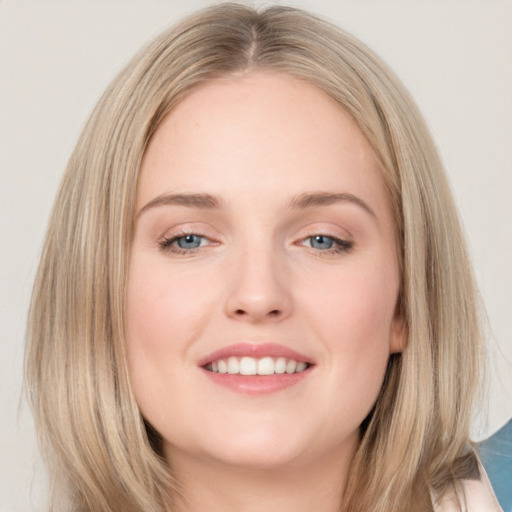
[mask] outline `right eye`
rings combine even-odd
[[[159,244],[161,249],[168,252],[181,254],[185,254],[189,252],[192,252],[210,243],[210,240],[204,236],[190,233],[192,234],[186,234],[165,238]]]

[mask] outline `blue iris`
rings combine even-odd
[[[201,236],[190,234],[192,235],[187,235],[177,238],[176,241],[177,246],[182,249],[193,249],[197,248],[201,246],[202,238]]]
[[[333,246],[335,242],[333,238],[326,236],[322,235],[318,235],[316,236],[310,237],[310,243],[312,248],[319,249],[331,249]]]

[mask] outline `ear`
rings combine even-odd
[[[389,348],[390,353],[401,353],[405,349],[407,345],[408,331],[407,326],[402,313],[397,309],[391,325],[390,333],[390,337]]]

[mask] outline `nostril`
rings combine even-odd
[[[268,312],[267,316],[276,317],[280,315],[281,313],[281,311],[276,309]],[[234,314],[237,316],[243,316],[247,314],[248,313],[244,310],[242,309],[238,309],[234,311]]]

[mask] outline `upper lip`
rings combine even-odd
[[[233,356],[238,357],[251,357],[255,358],[272,357],[283,357],[287,359],[292,359],[298,362],[303,362],[313,364],[313,360],[309,357],[288,347],[279,344],[271,343],[253,344],[255,343],[239,343],[224,347],[209,354],[199,360],[198,365],[205,366],[215,361],[222,359],[226,359]]]

